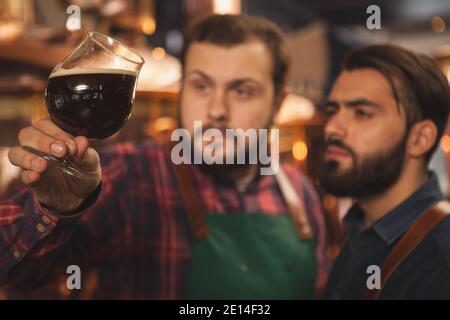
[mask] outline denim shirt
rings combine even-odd
[[[443,198],[436,174],[431,173],[427,182],[407,199],[371,226],[372,227],[364,228],[364,217],[362,209],[356,203],[349,211],[344,219],[344,225],[348,233],[348,239],[334,265],[328,284],[325,297],[329,299],[363,299],[368,288],[367,281],[374,273],[367,268],[372,265],[381,266],[387,256],[401,237],[424,211]],[[450,218],[444,218],[426,237],[419,245],[400,265],[394,272],[382,290],[379,299],[450,299]]]

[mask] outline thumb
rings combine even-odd
[[[78,162],[78,164],[83,171],[90,172],[95,172],[97,171],[99,167],[100,159],[98,154],[94,148],[88,147],[84,153],[85,154],[81,155],[80,159]]]

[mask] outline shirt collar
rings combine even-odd
[[[244,192],[256,193],[269,188],[273,188],[276,183],[274,175],[261,175],[259,169],[258,169],[255,175],[247,185]],[[238,191],[236,184],[229,182],[223,181],[213,177],[205,173],[196,166],[194,164],[193,168],[194,174],[197,179],[205,180],[219,189],[223,188]]]
[[[437,202],[443,198],[438,182],[437,175],[432,171],[429,178],[425,184],[416,191],[407,199],[384,216],[371,227],[389,246],[403,234],[420,214]],[[353,234],[363,229],[364,224],[363,222],[364,218],[362,209],[356,203],[349,211],[344,219],[344,223],[349,233]]]

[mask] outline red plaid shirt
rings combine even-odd
[[[83,289],[87,291],[81,297],[98,298],[179,299],[187,285],[191,253],[190,232],[180,192],[167,154],[159,144],[150,141],[139,145],[131,144],[119,144],[101,154],[103,175],[100,193],[96,201],[85,211],[75,216],[61,217],[42,207],[28,188],[21,188],[10,200],[0,203],[0,278],[12,297],[28,297],[25,292],[63,279],[63,286],[67,278],[66,269],[69,265],[79,265],[82,271]],[[221,184],[201,172],[194,166],[194,179],[205,211],[220,214],[226,212],[261,212],[272,215],[289,215],[287,206],[273,176],[259,176],[242,192],[231,186]],[[318,241],[317,252],[318,269],[317,286],[319,292],[324,287],[329,267],[326,256],[325,225],[318,198],[308,181],[295,168],[284,165],[285,170],[298,194],[303,198],[307,214]],[[47,291],[40,294],[40,298],[55,297]]]

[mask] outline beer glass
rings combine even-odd
[[[45,101],[51,120],[63,130],[74,136],[85,136],[91,140],[107,138],[120,130],[129,118],[134,100],[139,72],[144,62],[141,56],[120,42],[108,36],[95,32],[89,32],[75,49],[54,68],[49,77],[45,92]],[[83,173],[66,158],[59,158],[25,146],[24,149],[44,158],[53,166],[58,168],[71,175],[82,177]]]

